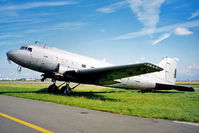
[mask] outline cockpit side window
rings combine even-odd
[[[28,51],[32,52],[32,47],[31,49],[29,46]]]
[[[24,50],[26,50],[30,52],[32,52],[32,48],[30,47],[23,46],[19,49]]]
[[[20,49],[25,50],[27,50],[27,47],[22,46]]]

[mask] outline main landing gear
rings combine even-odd
[[[70,84],[67,84],[61,88],[61,94],[67,95],[71,93],[72,92],[72,88],[68,85]]]
[[[51,93],[56,93],[56,95],[59,91],[59,88],[60,86],[61,88],[60,92],[61,94],[68,95],[72,92],[72,90],[76,88],[79,84],[78,84],[72,88],[69,86],[69,83],[66,83],[66,85],[62,87],[61,87],[63,84],[65,84],[65,82],[62,84],[58,86],[56,86],[56,82],[54,80],[53,84],[48,87],[48,92]]]
[[[48,87],[48,92],[51,93],[58,93],[58,88],[54,82],[53,84]]]

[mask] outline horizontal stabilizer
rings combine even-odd
[[[155,91],[156,90],[172,90],[185,91],[196,91],[191,87],[184,86],[174,85],[162,84],[156,83]]]

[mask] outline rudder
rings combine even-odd
[[[164,69],[164,70],[160,72],[161,78],[163,78],[163,79],[171,84],[175,84],[176,82],[177,65],[177,63],[178,59],[176,58],[167,58],[167,57],[163,59],[159,64],[160,67]]]

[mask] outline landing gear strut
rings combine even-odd
[[[70,84],[67,84],[61,88],[61,94],[67,95],[72,92],[72,90],[69,85]]]
[[[53,84],[48,87],[48,92],[51,93],[58,93],[58,87],[56,85],[56,80],[52,79]],[[43,78],[45,78],[44,76]]]
[[[68,85],[70,84],[68,82],[66,85],[61,88],[61,94],[68,95],[72,92],[72,90],[76,88],[79,84],[78,84],[72,88]]]
[[[68,95],[72,92],[72,90],[76,88],[79,84],[78,84],[72,88],[69,86],[69,83],[66,83],[66,85],[62,87],[61,87],[63,84],[65,84],[65,82],[62,84],[58,86],[56,86],[56,82],[54,81],[53,80],[53,84],[48,87],[48,92],[51,93],[56,93],[57,94],[59,90],[59,88],[60,86],[61,88],[60,92],[61,90],[61,94]]]
[[[55,76],[53,79],[53,76],[49,74],[43,74],[41,75],[42,77],[41,81],[43,81],[48,78],[51,78],[53,83],[53,84],[48,87],[48,92],[50,93],[54,93],[58,94],[59,90],[60,86],[61,87],[61,91],[60,89],[61,94],[68,95],[72,92],[72,90],[76,88],[79,84],[78,84],[72,88],[69,86],[69,82],[63,82],[63,83],[58,86],[56,86],[56,79],[59,79],[59,77],[55,77],[60,75],[53,75]],[[65,84],[66,83],[66,85],[62,87],[61,86]]]

